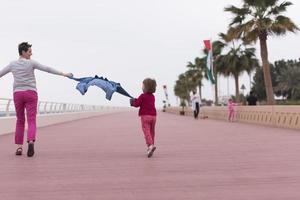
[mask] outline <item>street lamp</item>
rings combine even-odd
[[[244,91],[246,88],[244,84],[242,84],[241,89],[243,91],[243,95],[244,95]]]

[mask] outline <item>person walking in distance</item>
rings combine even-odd
[[[247,102],[249,106],[256,106],[257,105],[257,101],[258,101],[256,96],[254,95],[253,91],[251,91],[249,97],[247,98]]]
[[[194,118],[197,119],[198,119],[198,117],[200,109],[200,98],[197,94],[196,96],[196,91],[193,91],[193,95],[191,96],[192,110],[193,108]]]

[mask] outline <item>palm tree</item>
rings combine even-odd
[[[256,58],[255,57],[255,48],[248,48],[243,44],[241,44],[236,47],[233,41],[232,47],[231,45],[230,49],[227,54],[223,55],[219,58],[219,70],[223,75],[228,76],[233,76],[235,81],[235,87],[237,102],[240,102],[239,85],[239,77],[242,73],[246,71],[249,75],[255,68],[256,67],[258,67],[258,62]]]
[[[188,70],[186,72],[187,76],[193,77],[192,78],[192,79],[198,86],[199,91],[200,99],[202,99],[202,80],[205,79],[203,78],[208,79],[206,64],[205,58],[202,58],[196,57],[194,63],[190,62],[189,61],[187,66]]]
[[[190,92],[196,87],[194,83],[191,81],[189,79],[186,74],[187,73],[182,73],[184,74],[180,74],[177,81],[176,82],[174,87],[174,91],[175,95],[179,97],[181,100],[182,101],[188,101],[189,103],[190,97]]]
[[[219,72],[225,76],[233,76],[235,81],[235,85],[236,97],[238,102],[240,101],[239,86],[239,77],[242,73],[246,71],[249,75],[258,65],[259,67],[257,59],[255,57],[255,48],[248,48],[246,44],[239,38],[237,38],[233,40],[230,39],[230,36],[223,33],[219,33],[220,40],[225,46],[227,50],[229,47],[229,51],[225,54],[222,54],[219,58],[217,63]]]
[[[238,38],[242,37],[247,43],[252,43],[258,40],[260,41],[261,58],[262,60],[264,76],[265,88],[266,86],[267,101],[270,105],[274,104],[274,97],[269,65],[268,56],[267,40],[268,36],[277,35],[284,35],[288,32],[295,32],[300,29],[293,23],[291,19],[283,15],[282,15],[292,3],[288,2],[279,3],[279,0],[243,0],[243,6],[239,8],[232,5],[225,8],[225,11],[230,12],[234,15],[234,17],[230,25],[231,27],[228,32],[231,38]]]

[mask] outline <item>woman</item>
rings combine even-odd
[[[31,45],[26,42],[24,42],[18,45],[19,59],[10,63],[7,67],[0,71],[0,78],[6,74],[10,72],[12,73],[14,78],[13,91],[13,97],[15,106],[17,121],[16,120],[15,143],[17,146],[16,155],[22,155],[23,149],[23,145],[25,125],[25,110],[26,110],[28,129],[27,137],[28,147],[27,156],[31,158],[34,154],[34,143],[36,139],[36,120],[37,108],[38,96],[36,86],[36,81],[34,71],[36,69],[50,73],[67,77],[72,77],[72,73],[65,73],[61,72],[49,67],[42,65],[35,61],[30,59],[32,55]]]

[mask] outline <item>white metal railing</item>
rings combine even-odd
[[[83,112],[94,111],[98,111],[102,110],[107,107],[102,106],[88,105],[79,104],[59,103],[55,102],[39,101],[38,104],[38,115],[51,114],[65,113],[72,112]],[[15,109],[13,99],[4,98],[0,98],[0,117],[4,117],[15,116]],[[115,109],[117,107],[108,107],[111,109]]]

